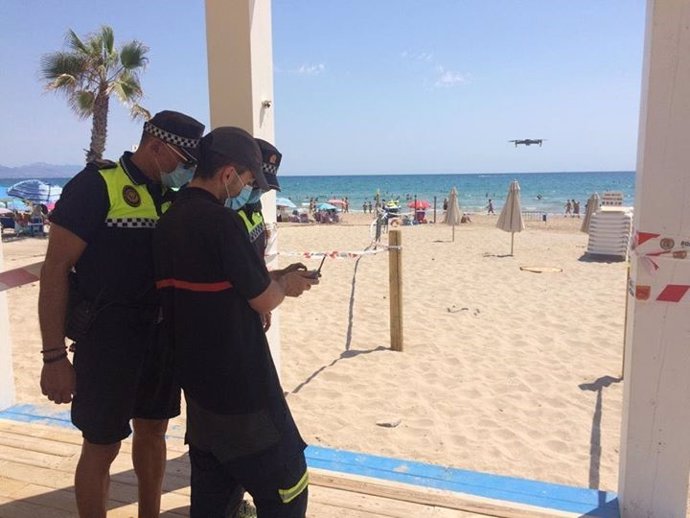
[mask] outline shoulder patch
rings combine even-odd
[[[141,199],[138,193],[134,187],[130,185],[126,185],[123,189],[122,194],[124,199],[127,204],[133,207],[137,207],[141,205]]]

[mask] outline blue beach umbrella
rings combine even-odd
[[[317,210],[337,210],[337,207],[329,203],[321,203],[316,206]]]
[[[296,208],[296,206],[292,201],[287,198],[277,198],[276,201],[276,206],[280,207],[295,208]]]
[[[61,194],[62,188],[56,185],[48,184],[40,180],[33,179],[21,181],[12,185],[7,190],[8,195],[35,203],[44,204],[48,205],[57,201]]]

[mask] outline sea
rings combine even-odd
[[[374,202],[377,194],[384,200],[398,199],[403,206],[415,200],[425,200],[440,210],[452,187],[457,188],[461,210],[465,212],[485,212],[490,199],[497,213],[502,207],[511,182],[516,179],[520,186],[522,210],[545,212],[551,214],[563,213],[567,200],[578,200],[583,208],[588,198],[594,193],[619,192],[623,194],[624,205],[632,206],[634,202],[635,172],[631,171],[603,171],[597,172],[507,173],[475,174],[398,174],[358,175],[287,175],[279,176],[281,191],[277,196],[290,199],[297,206],[307,205],[312,197],[319,203],[334,199],[348,198],[350,211],[361,212],[364,202]],[[6,189],[20,179],[0,178],[0,198],[6,197]],[[44,182],[63,186],[70,178],[45,178]]]

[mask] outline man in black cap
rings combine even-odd
[[[264,263],[267,244],[271,234],[275,229],[267,229],[262,211],[261,195],[271,190],[281,191],[277,177],[277,173],[282,159],[282,155],[275,146],[260,138],[256,138],[262,157],[262,172],[268,186],[268,190],[263,190],[258,187],[254,187],[248,196],[243,196],[242,192],[237,196],[229,198],[226,202],[226,207],[235,210],[245,224],[250,241],[256,252],[260,262]],[[294,263],[283,269],[270,271],[271,277],[275,279],[288,272],[307,268],[301,263]],[[271,312],[262,315],[265,332],[269,329],[271,324]]]
[[[251,245],[242,219],[224,207],[225,200],[255,187],[268,190],[259,148],[252,136],[240,128],[221,127],[202,138],[199,164],[192,182],[180,194],[174,205],[161,219],[154,236],[154,256],[157,285],[160,289],[166,342],[173,346],[175,370],[187,400],[187,440],[190,450],[191,472],[191,518],[210,518],[232,516],[241,500],[243,486],[252,495],[259,518],[303,518],[306,510],[308,479],[303,451],[305,447],[287,405],[263,330],[260,315],[277,307],[286,296],[298,296],[318,282],[313,272],[292,271],[272,279]]]
[[[169,418],[179,414],[180,392],[173,382],[171,369],[160,354],[161,345],[158,340],[159,303],[153,276],[152,237],[157,221],[170,205],[173,192],[168,188],[182,185],[191,178],[204,125],[180,112],[162,111],[146,122],[138,149],[133,153],[125,152],[118,162],[90,163],[66,185],[51,217],[50,239],[41,275],[39,302],[39,317],[42,335],[44,366],[41,375],[41,387],[44,394],[57,404],[72,402],[72,422],[83,433],[83,446],[75,476],[75,491],[79,515],[83,518],[105,517],[109,483],[109,469],[119,450],[121,441],[131,434],[129,422],[133,418],[134,432],[132,457],[139,484],[139,518],[158,517],[166,454],[164,436]],[[66,337],[77,343],[72,365],[68,358]]]

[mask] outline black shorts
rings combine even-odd
[[[282,460],[280,456],[253,455],[238,460],[221,463],[213,454],[198,449],[190,444],[191,482],[191,499],[190,518],[223,518],[232,517],[241,503],[244,489],[251,494],[256,508],[258,518],[305,518],[308,499],[308,473],[303,451],[299,450]]]
[[[131,435],[130,419],[139,418],[165,420],[180,414],[180,390],[173,376],[172,353],[160,336],[157,325],[149,322],[138,322],[133,319],[110,318],[106,320],[99,318],[92,326],[86,337],[77,343],[74,358],[76,377],[76,392],[72,404],[71,414],[73,424],[81,430],[84,438],[93,444],[113,444]]]

